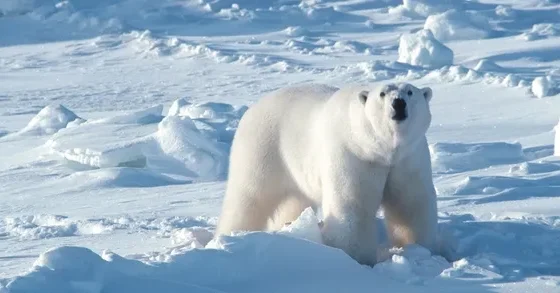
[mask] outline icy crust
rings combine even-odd
[[[34,240],[85,235],[109,234],[119,230],[125,230],[130,232],[146,230],[155,231],[157,237],[168,238],[174,243],[182,243],[185,239],[189,240],[196,234],[200,242],[207,238],[205,244],[210,240],[211,236],[209,229],[215,221],[213,218],[199,217],[196,218],[186,217],[149,218],[149,219],[126,217],[114,217],[102,218],[80,219],[71,218],[61,215],[39,214],[26,216],[8,217],[0,220],[0,233],[1,237],[14,237],[20,240]]]

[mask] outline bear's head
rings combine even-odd
[[[431,123],[431,114],[429,104],[432,97],[432,91],[430,87],[418,88],[408,83],[388,83],[377,87],[372,90],[363,90],[359,92],[357,98],[363,109],[370,133],[377,142],[384,141],[387,147],[397,147],[405,144],[409,145],[414,142],[424,137]]]

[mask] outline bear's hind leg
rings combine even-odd
[[[268,225],[268,229],[273,231],[281,229],[284,225],[296,220],[307,207],[313,207],[313,203],[304,196],[302,195],[297,196],[293,195],[286,198],[279,206],[276,211],[274,215],[270,220]]]
[[[237,231],[266,231],[268,220],[273,215],[281,200],[281,197],[268,193],[263,193],[256,191],[245,190],[241,191],[232,191],[228,190],[223,202],[222,212],[220,216],[216,231],[216,235],[228,235],[232,232]]]

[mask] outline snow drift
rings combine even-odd
[[[237,108],[229,104],[212,102],[192,104],[183,99],[178,99],[171,106],[166,117],[162,116],[162,105],[121,114],[105,118],[92,120],[54,134],[46,143],[53,153],[69,161],[96,168],[111,168],[115,167],[146,168],[199,180],[212,180],[224,177],[227,171],[229,149],[239,120],[247,108],[246,106]],[[107,174],[103,175],[99,174],[98,178],[121,178],[118,176]]]
[[[187,228],[183,233],[182,242],[162,252],[156,252],[139,259],[125,258],[108,250],[98,254],[89,249],[81,247],[63,246],[48,250],[39,256],[30,271],[22,275],[0,283],[0,289],[10,293],[23,292],[108,292],[136,292],[140,293],[157,291],[166,292],[305,292],[335,292],[350,290],[354,292],[364,292],[374,288],[381,291],[394,290],[405,293],[420,292],[446,292],[452,289],[458,292],[485,292],[484,288],[475,284],[469,285],[453,278],[464,270],[464,266],[455,268],[440,256],[432,256],[424,247],[412,246],[404,250],[391,252],[392,256],[373,268],[360,265],[342,251],[300,237],[313,235],[318,228],[316,218],[308,211],[283,231],[276,233],[255,232],[224,236],[210,240],[209,235],[199,228]],[[477,268],[476,264],[471,264],[471,268]]]

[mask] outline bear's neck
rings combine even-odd
[[[362,119],[349,119],[354,122],[350,124],[350,131],[347,132],[349,136],[346,140],[347,147],[355,156],[361,160],[367,161],[388,166],[394,165],[398,161],[407,156],[415,149],[418,144],[425,140],[425,136],[406,137],[397,132],[394,128],[388,127],[381,129],[374,129],[371,122],[363,115]]]

